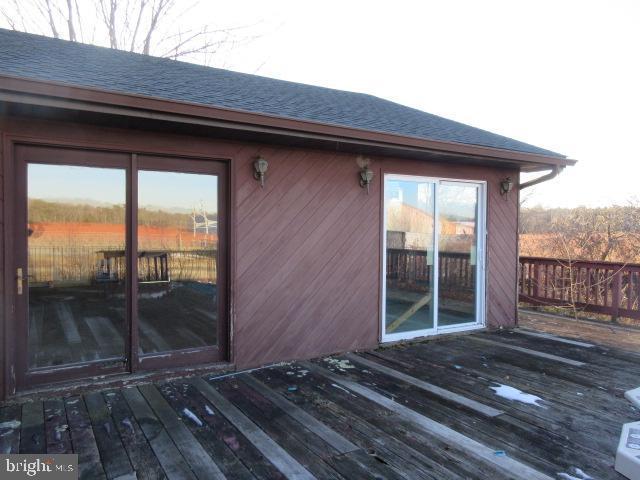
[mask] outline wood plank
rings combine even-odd
[[[22,419],[22,407],[19,405],[9,405],[0,409],[0,453],[5,454],[10,454],[19,453],[20,445],[20,438]]]
[[[477,352],[470,352],[470,348],[467,344],[459,351],[469,358],[465,360],[458,356],[452,356],[457,351],[449,345],[441,346],[430,344],[428,349],[407,348],[404,357],[416,365],[416,371],[429,373],[432,381],[440,382],[470,396],[488,401],[490,405],[502,406],[512,416],[522,422],[536,426],[554,434],[547,440],[541,439],[536,442],[525,433],[522,434],[523,440],[535,446],[540,444],[543,450],[536,454],[542,458],[548,458],[547,447],[563,453],[560,455],[556,454],[556,458],[582,458],[585,462],[584,466],[597,460],[602,468],[602,463],[610,464],[610,452],[617,442],[619,431],[619,423],[611,424],[603,420],[602,415],[594,414],[579,407],[567,407],[558,402],[546,403],[547,409],[502,398],[490,392],[489,388],[497,383],[517,385],[526,392],[533,391],[530,385],[514,383],[514,369],[508,369],[494,374],[495,364],[483,356],[482,347],[468,341],[477,348]],[[385,355],[398,355],[402,349],[391,349],[384,351]],[[593,425],[599,425],[600,435],[592,435]],[[548,391],[534,391],[545,399],[549,397]],[[506,442],[512,433],[508,430],[503,434]],[[550,380],[546,382],[551,390],[555,389]],[[570,368],[559,366],[553,362],[548,362],[559,368]],[[559,442],[561,446],[551,447]],[[460,370],[454,368],[454,362]],[[616,439],[611,444],[611,437]],[[474,370],[475,366],[482,370]]]
[[[397,379],[413,385],[437,396],[470,409],[488,417],[494,417],[503,414],[504,412],[453,392],[390,368],[376,362],[367,359],[361,356],[352,354],[347,354],[343,356],[352,361],[361,363],[369,368],[376,370]]]
[[[287,452],[316,478],[340,480],[344,480],[343,476],[338,474],[324,459],[340,454],[322,440],[247,385],[238,381],[237,377],[232,377],[221,381],[216,381],[215,385],[219,392]]]
[[[126,451],[107,407],[102,396],[98,391],[84,396],[85,402],[102,462],[107,478],[112,479],[122,476],[134,473],[134,469],[130,462]]]
[[[100,456],[95,437],[92,430],[91,423],[83,398],[79,396],[65,398],[65,406],[67,414],[67,418],[74,452],[78,454],[79,470],[79,478],[83,480],[101,479],[105,479],[106,475],[102,466]]]
[[[591,343],[583,342],[569,339],[557,336],[552,334],[533,331],[522,328],[519,328],[515,330],[521,334],[529,336],[542,338],[572,345],[587,348],[593,348],[595,345]]]
[[[401,475],[411,478],[447,479],[476,478],[490,477],[498,480],[506,477],[496,473],[495,469],[489,469],[478,462],[472,462],[455,447],[446,443],[391,416],[387,410],[330,382],[324,377],[316,375],[312,372],[296,379],[296,388],[291,390],[291,376],[287,375],[292,366],[285,368],[272,368],[255,372],[254,374],[287,397],[298,406],[318,417],[369,454],[370,461],[360,475],[349,475],[354,478],[377,476],[384,477],[384,471],[376,471],[376,466],[382,465],[392,467]],[[377,475],[366,474],[371,471],[377,472]],[[339,469],[343,465],[339,464],[333,467]],[[428,450],[423,447],[429,445]],[[352,471],[353,467],[346,471]]]
[[[323,461],[342,476],[348,479],[355,478],[384,478],[388,479],[411,478],[433,478],[409,463],[404,462],[401,470],[390,464],[390,457],[370,448],[365,451],[363,448],[344,454],[339,454],[316,436],[298,424],[287,415],[253,390],[241,383],[235,383],[235,379],[231,379],[231,388],[225,389],[224,393],[234,395],[234,402],[247,404],[242,397],[247,396],[256,407],[260,409],[261,413],[250,412],[251,416],[260,419],[263,413],[266,418],[261,424],[267,431],[269,435],[275,434],[274,438],[296,456],[300,447],[292,449],[292,444],[299,443],[321,457]],[[350,435],[354,433],[354,425],[357,420],[331,423],[331,428],[345,436],[345,430]],[[326,402],[313,402],[312,414],[320,416],[324,421],[331,419],[324,413]],[[290,389],[283,382],[291,381],[290,376],[275,386],[280,391],[290,393]],[[362,436],[368,447],[371,447],[370,439],[371,435]],[[283,430],[279,431],[269,423],[270,418]],[[317,466],[311,471],[320,478],[325,478],[326,474],[316,474]],[[289,440],[283,440],[283,432],[291,434]],[[268,374],[271,381],[272,370],[270,368]],[[384,445],[392,440],[388,436]],[[292,366],[285,367],[289,373]],[[305,377],[295,379],[304,381]],[[236,384],[239,390],[234,392]],[[408,450],[405,445],[402,451]],[[380,449],[385,450],[386,446]],[[322,414],[317,413],[322,410]]]
[[[330,428],[316,418],[283,397],[254,377],[248,374],[238,376],[238,379],[245,383],[258,392],[281,409],[288,415],[322,439],[340,453],[347,453],[358,449],[358,447],[347,439]]]
[[[486,339],[471,335],[468,337],[474,341],[494,346],[498,346],[523,353],[558,362],[567,364],[573,366],[580,367],[585,365],[585,363],[551,354],[513,345],[505,344],[507,343]]]
[[[138,479],[143,480],[165,479],[166,477],[161,465],[158,460],[140,427],[123,397],[120,390],[103,392],[103,395],[123,444],[127,452]]]
[[[153,384],[140,385],[138,388],[163,425],[193,471],[200,480],[211,479],[223,479],[225,478],[217,465],[184,424],[173,409],[166,401],[161,394]]]
[[[163,384],[160,388],[162,393],[173,409],[181,415],[185,424],[204,448],[214,459],[224,475],[229,479],[248,480],[256,478],[275,479],[282,480],[284,477],[224,418],[193,386],[183,382],[171,382]]]
[[[65,406],[62,399],[51,399],[44,401],[45,431],[47,448],[47,453],[72,453],[71,439],[70,435]]]
[[[196,480],[195,476],[180,452],[142,395],[136,387],[130,387],[122,390],[122,394],[160,463],[165,473],[170,480]]]
[[[592,366],[601,366],[615,374],[620,373],[636,377],[640,376],[640,358],[611,348],[595,346],[591,348],[585,348],[565,343],[559,343],[551,339],[538,337],[535,341],[520,332],[510,331],[506,332],[489,334],[489,338],[512,345],[523,347],[529,347],[538,351],[561,356],[583,362]],[[480,337],[487,338],[487,334],[481,334]]]
[[[46,453],[46,445],[44,423],[44,415],[43,404],[40,400],[36,400],[24,404],[22,408],[22,422],[20,438],[20,453],[26,453],[33,454]]]
[[[373,390],[391,398],[403,405],[483,444],[506,451],[509,456],[527,464],[545,473],[549,474],[569,468],[578,460],[581,466],[595,476],[608,471],[610,466],[610,458],[601,452],[593,449],[593,443],[583,436],[577,439],[575,434],[570,436],[577,441],[577,445],[567,445],[567,436],[557,434],[557,426],[571,422],[572,418],[565,415],[558,415],[554,405],[546,408],[532,406],[532,410],[536,409],[552,418],[554,422],[549,422],[549,429],[542,428],[529,420],[526,415],[513,416],[507,413],[497,417],[488,418],[442,403],[423,395],[412,386],[400,384],[392,379],[380,376],[373,376],[358,369],[348,369],[349,380],[361,382]],[[465,369],[464,373],[456,370],[450,375],[442,375],[446,385],[456,384],[471,373]],[[471,376],[470,381],[482,384],[486,395],[490,397],[495,395],[482,380]],[[572,422],[588,428],[593,422],[586,422],[577,419]],[[548,451],[556,452],[553,456],[549,456]],[[426,368],[421,364],[419,369]],[[431,368],[437,368],[434,364]]]
[[[202,378],[196,377],[190,381],[200,392],[207,399],[246,437],[267,457],[288,479],[314,479],[315,477],[261,430],[238,409],[221,395],[217,390]]]
[[[325,369],[310,362],[301,362],[305,367],[316,372],[382,406],[395,413],[406,420],[412,422],[429,433],[446,441],[457,445],[464,449],[470,456],[482,462],[491,464],[522,478],[544,480],[552,480],[550,477],[530,467],[507,456],[502,457],[496,456],[493,450],[478,442],[422,415],[368,388],[334,374]]]

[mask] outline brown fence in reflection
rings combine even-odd
[[[418,250],[400,249],[386,249],[386,273],[387,281],[391,281],[406,288],[414,288],[419,291],[423,286],[432,285],[431,268],[427,252]],[[450,287],[454,287],[458,289],[475,289],[475,264],[471,264],[471,255],[466,253],[442,252],[438,256],[439,266],[439,286],[441,290]]]
[[[640,264],[631,264],[612,262],[573,261],[562,259],[535,257],[520,257],[519,288],[519,301],[539,306],[560,306],[576,308],[583,311],[609,315],[613,318],[624,317],[640,319]]]
[[[30,284],[35,285],[79,284],[83,285],[95,283],[124,281],[126,275],[125,254],[122,247],[106,246],[88,246],[64,246],[32,247],[28,248],[29,258],[28,272]],[[138,260],[138,274],[140,281],[184,281],[215,282],[217,277],[216,267],[217,249],[201,249],[163,250],[155,250],[151,252],[140,252]]]

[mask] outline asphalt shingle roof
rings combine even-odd
[[[277,116],[435,140],[449,141],[563,158],[560,154],[370,95],[313,86],[126,52],[7,30],[0,29],[0,74],[64,83],[122,93],[129,93]]]

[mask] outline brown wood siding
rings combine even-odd
[[[240,369],[272,362],[317,356],[340,351],[373,347],[378,343],[379,332],[382,172],[488,181],[488,207],[487,320],[491,327],[515,323],[516,308],[517,224],[517,196],[514,191],[507,199],[499,195],[499,181],[507,176],[517,179],[517,171],[386,158],[374,158],[372,166],[377,174],[368,196],[358,183],[358,167],[353,154],[223,141],[213,139],[12,118],[0,118],[0,132],[5,132],[7,139],[46,142],[52,144],[223,159],[230,162],[231,202],[231,262],[230,267],[231,359]],[[252,162],[259,153],[269,161],[265,189],[252,177]]]

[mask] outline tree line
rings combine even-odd
[[[121,224],[125,222],[126,209],[124,205],[97,206],[84,203],[66,203],[49,201],[38,199],[30,199],[28,203],[29,223],[84,223]],[[193,225],[191,214],[185,213],[168,212],[150,208],[138,208],[138,224],[158,228],[169,228],[192,229]],[[209,218],[214,221],[218,215],[210,213]]]
[[[522,255],[535,256],[556,257],[597,261],[613,261],[633,263],[640,263],[640,203],[631,201],[628,205],[593,208],[586,207],[545,209],[540,207],[522,209],[520,216],[520,246]]]

